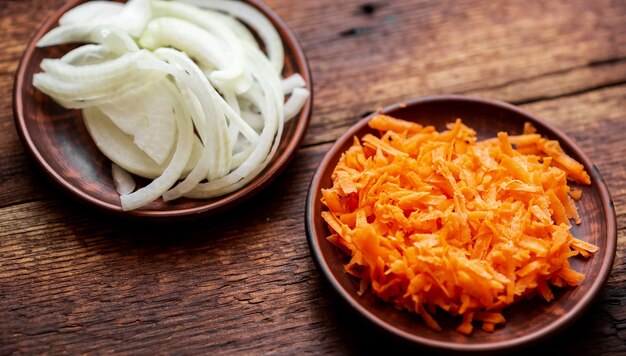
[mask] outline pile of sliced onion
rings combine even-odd
[[[130,0],[125,4],[107,1],[91,1],[69,10],[59,21],[59,26],[47,33],[38,43],[38,48],[69,43],[87,43],[69,52],[59,59],[44,59],[41,64],[42,72],[34,76],[33,85],[66,108],[82,109],[85,125],[98,148],[112,161],[112,175],[124,210],[137,209],[161,197],[166,201],[187,197],[199,199],[217,197],[239,189],[256,177],[268,164],[278,148],[285,122],[296,116],[310,97],[303,78],[297,73],[283,79],[284,48],[277,31],[263,14],[245,3],[226,0],[186,1]],[[129,173],[153,180],[136,191],[134,178]],[[262,48],[249,29],[262,40]]]

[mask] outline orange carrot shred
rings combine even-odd
[[[502,131],[496,138],[478,141],[475,132],[458,119],[443,132],[385,115],[377,115],[368,123],[379,135],[368,134],[359,139],[355,137],[353,145],[343,153],[332,174],[333,186],[322,190],[322,202],[328,209],[321,213],[331,232],[328,240],[351,257],[344,270],[360,280],[360,294],[369,289],[375,295],[399,308],[418,313],[429,328],[440,331],[441,327],[436,318],[438,313],[443,312],[463,318],[456,330],[461,334],[470,335],[474,329],[473,323],[482,323],[482,330],[492,333],[497,325],[506,323],[502,309],[524,298],[536,295],[548,301],[554,298],[551,287],[575,286],[585,277],[571,268],[568,259],[576,255],[587,258],[598,250],[597,246],[572,236],[570,219],[577,224],[581,222],[574,201],[580,199],[581,190],[568,187],[568,179],[590,185],[590,179],[583,166],[567,155],[557,142],[542,138],[530,124],[526,124],[522,135],[510,136]]]
[[[536,133],[536,129],[530,122],[526,122],[524,125],[523,130],[524,135],[528,135]]]
[[[472,322],[474,313],[472,312],[468,312],[463,314],[463,322],[456,328],[457,332],[467,335],[471,334],[473,330],[473,327]]]
[[[488,322],[484,322],[482,326],[482,330],[486,332],[491,333],[493,332],[495,328],[495,324],[493,323]]]
[[[574,186],[574,187],[571,188],[569,193],[572,198],[576,201],[580,200],[582,196],[582,189],[579,187]]]
[[[475,313],[474,318],[476,320],[487,322],[495,324],[500,324],[505,323],[506,320],[505,320],[504,316],[500,313],[495,312],[491,312],[481,311],[483,312],[479,312]]]

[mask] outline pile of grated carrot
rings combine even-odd
[[[368,125],[379,132],[379,136],[367,134],[360,140],[355,137],[353,145],[342,155],[332,175],[333,187],[322,190],[322,202],[329,209],[321,213],[331,231],[329,240],[351,257],[344,270],[360,279],[362,293],[369,287],[375,295],[399,308],[417,313],[431,329],[442,330],[434,315],[439,309],[462,319],[456,331],[470,335],[475,321],[480,322],[483,330],[491,333],[496,325],[506,323],[501,309],[523,298],[537,294],[549,302],[554,296],[549,286],[576,286],[585,276],[571,269],[568,259],[579,254],[585,257],[598,250],[596,246],[573,237],[570,231],[570,218],[578,225],[580,221],[574,201],[580,199],[580,188],[570,190],[568,179],[587,185],[591,180],[582,165],[564,153],[557,141],[542,138],[529,123],[524,126],[524,134],[515,137],[502,132],[495,138],[477,142],[476,132],[459,121],[448,125],[448,131],[438,132],[433,128],[379,114]]]

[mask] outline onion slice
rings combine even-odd
[[[37,44],[37,47],[45,47],[63,44],[74,43],[91,43],[102,44],[106,46],[114,53],[123,53],[129,51],[136,51],[140,49],[129,34],[117,28],[108,26],[103,26],[91,24],[73,24],[65,26],[61,26],[53,29],[42,37]]]
[[[94,25],[106,25],[119,28],[133,37],[139,37],[143,31],[146,24],[151,17],[151,0],[129,0],[126,4],[122,4],[108,1],[91,1],[80,5],[66,12],[59,20],[60,27],[88,23]]]
[[[292,93],[290,97],[284,106],[285,117],[285,121],[289,121],[298,114],[306,103],[311,93],[307,89],[301,88],[295,88]]]
[[[296,87],[297,88],[302,88],[306,86],[306,84],[302,76],[298,73],[295,73],[290,76],[282,80],[282,87],[284,95],[290,95]]]
[[[122,209],[126,211],[136,209],[146,205],[155,200],[173,185],[179,178],[190,156],[192,147],[193,127],[191,121],[187,119],[188,114],[186,109],[182,106],[180,102],[174,102],[174,106],[170,109],[176,121],[178,134],[177,139],[176,150],[172,159],[163,174],[144,187],[132,193],[121,196],[121,201]],[[172,91],[177,90],[172,87]]]
[[[105,115],[96,107],[90,107],[83,110],[83,119],[88,132],[99,150],[108,158],[117,165],[129,172],[138,176],[153,179],[163,174],[169,163],[172,159],[174,153],[173,151],[163,164],[158,165],[133,143],[133,138],[122,131]],[[191,156],[181,176],[185,177],[196,165],[199,159],[203,147],[198,138],[194,136]]]
[[[244,3],[225,0],[215,0],[211,1],[197,0],[184,0],[182,1],[196,6],[225,12],[236,17],[254,29],[262,40],[267,50],[270,61],[275,72],[279,74],[282,72],[284,61],[284,49],[279,35],[276,29],[268,19],[260,12],[254,8]]]
[[[129,173],[118,166],[113,162],[111,167],[112,173],[112,177],[114,185],[118,193],[121,195],[132,193],[135,190],[136,184],[130,173]]]
[[[59,20],[59,24],[62,26],[77,24],[82,24],[86,23],[93,24],[96,22],[101,23],[103,18],[111,18],[117,15],[124,10],[124,4],[110,1],[89,1],[73,8],[66,12]]]

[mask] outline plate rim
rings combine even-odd
[[[351,125],[343,134],[338,137],[324,155],[309,184],[305,206],[305,232],[310,251],[316,266],[336,293],[340,295],[343,301],[348,303],[352,310],[388,334],[430,349],[439,350],[474,352],[499,352],[532,345],[555,335],[574,323],[591,305],[606,283],[613,267],[616,253],[617,239],[617,224],[614,206],[606,183],[595,166],[573,140],[563,132],[544,120],[526,110],[503,101],[472,96],[456,95],[433,95],[410,99],[395,103],[375,111]],[[315,201],[313,189],[318,186],[325,168],[336,154],[337,150],[349,139],[366,126],[370,119],[376,115],[388,113],[411,106],[444,101],[461,101],[493,106],[513,111],[526,117],[532,122],[537,122],[560,139],[564,138],[570,149],[578,155],[586,169],[590,170],[597,185],[604,212],[604,221],[607,227],[606,242],[607,257],[603,259],[600,270],[586,292],[578,303],[562,317],[543,326],[534,332],[512,340],[472,344],[462,344],[435,340],[406,332],[383,321],[357,302],[343,287],[336,278],[323,255],[317,240],[313,214]]]
[[[62,191],[78,202],[95,208],[100,211],[130,220],[167,222],[196,219],[200,217],[218,214],[253,197],[263,190],[283,172],[296,155],[310,125],[314,99],[312,74],[308,59],[299,39],[283,19],[261,0],[243,0],[264,14],[277,30],[287,52],[292,52],[294,67],[303,78],[310,95],[305,105],[297,116],[290,121],[297,121],[293,136],[282,138],[288,140],[284,151],[276,153],[273,159],[252,182],[229,194],[206,200],[206,204],[173,210],[136,209],[129,211],[122,210],[121,205],[111,204],[79,189],[64,178],[43,156],[35,143],[26,123],[29,119],[25,114],[26,99],[24,95],[25,88],[29,88],[26,78],[28,69],[33,65],[31,62],[34,54],[38,49],[35,45],[47,31],[55,26],[61,16],[72,8],[90,0],[70,0],[52,13],[37,29],[26,45],[15,73],[12,91],[12,100],[14,124],[22,145],[30,158],[36,162],[36,166]]]

